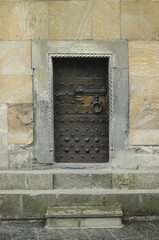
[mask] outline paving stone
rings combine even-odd
[[[90,240],[89,236],[82,230],[60,230],[61,236],[62,234],[63,239],[68,240],[76,240],[74,239],[79,240]]]
[[[86,229],[85,232],[87,233],[91,240],[98,240],[96,239],[101,240],[116,240],[116,238],[112,236],[112,235],[108,230],[104,229],[93,229],[93,232],[92,229]]]
[[[57,230],[46,230],[44,229],[38,232],[37,233],[38,240],[63,240],[63,239],[59,231]]]
[[[26,240],[37,240],[37,237],[35,231],[34,233],[34,229],[31,229],[27,228],[29,229],[22,227],[23,228],[18,227],[20,228],[17,227],[17,228],[11,230],[11,236],[13,240],[23,240],[21,239]]]
[[[135,238],[141,238],[141,235],[134,230],[128,226],[125,227],[125,225],[123,228],[119,229],[109,229],[110,233],[117,238],[121,240],[121,239],[126,240],[124,239]]]

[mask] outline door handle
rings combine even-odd
[[[79,88],[75,89],[75,94],[81,94],[79,95],[83,94],[92,95],[92,94],[101,95],[105,95],[106,93],[106,89],[105,88],[101,89],[94,89],[96,88],[92,89],[82,88]]]

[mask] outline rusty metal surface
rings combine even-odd
[[[55,115],[54,119],[55,125],[55,158],[56,162],[75,162],[88,163],[107,162],[109,158],[109,113],[108,90],[108,62],[107,58],[103,59],[91,58],[76,58],[72,59],[66,58],[55,59],[53,68],[54,70],[54,107]]]

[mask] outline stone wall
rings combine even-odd
[[[128,40],[129,50],[129,75],[130,97],[130,130],[129,139],[130,149],[140,153],[141,159],[147,159],[150,166],[158,166],[159,124],[159,29],[158,21],[159,0],[66,0],[34,1],[30,0],[26,1],[16,1],[12,0],[4,1],[0,1],[0,103],[0,169],[22,169],[31,168],[36,161],[34,158],[33,147],[34,143],[33,124],[33,88],[32,83],[33,71],[31,68],[31,40],[84,40],[88,39],[105,40],[111,39],[118,40]],[[128,158],[132,156],[128,154]]]

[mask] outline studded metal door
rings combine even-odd
[[[109,158],[109,114],[108,91],[108,58],[83,58],[58,58],[54,59],[53,64],[54,92],[54,107],[55,115],[54,113],[55,139],[55,161],[58,162],[81,163],[98,163],[107,162]]]

